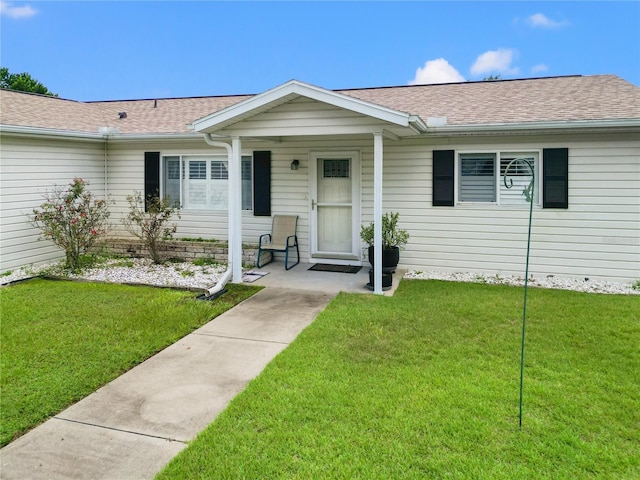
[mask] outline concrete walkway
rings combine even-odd
[[[333,294],[299,290],[267,288],[207,324],[0,450],[0,479],[100,479],[119,480],[150,479],[159,471],[223,410],[232,398],[242,391],[249,382],[310,323],[332,298]]]

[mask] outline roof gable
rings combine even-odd
[[[222,132],[237,124],[290,103],[295,102],[302,98],[364,116],[373,119],[372,128],[381,129],[386,125],[390,127],[400,127],[413,134],[426,130],[426,126],[419,117],[351,96],[350,96],[293,80],[286,83],[193,122],[193,127],[196,131],[208,133],[217,133]],[[290,125],[289,129],[292,133],[296,129]],[[250,134],[245,128],[245,134]]]

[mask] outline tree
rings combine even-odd
[[[51,92],[42,83],[31,77],[29,73],[25,72],[16,74],[14,73],[10,73],[7,67],[0,67],[0,88],[18,91],[34,93],[56,97],[58,97],[58,95]]]
[[[502,78],[501,74],[492,75],[494,74],[492,74],[487,77],[483,78],[483,81],[495,81],[502,80]]]

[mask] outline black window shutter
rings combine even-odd
[[[553,148],[551,149],[543,149],[543,208],[555,208],[568,209],[568,148]]]
[[[145,185],[144,189],[145,207],[145,211],[147,211],[147,202],[149,198],[159,197],[160,193],[160,152],[145,152],[144,157],[145,161],[144,166],[144,171]]]
[[[454,150],[433,150],[433,206],[454,206],[454,161],[455,155]]]
[[[271,216],[271,151],[254,151],[253,156],[253,177],[254,181],[253,188],[254,210],[254,216]]]

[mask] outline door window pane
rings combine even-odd
[[[352,181],[350,177],[350,159],[318,159],[318,179],[317,194],[319,203],[334,204],[351,204],[352,198]]]
[[[350,178],[350,163],[349,159],[322,159],[323,167],[323,178]]]

